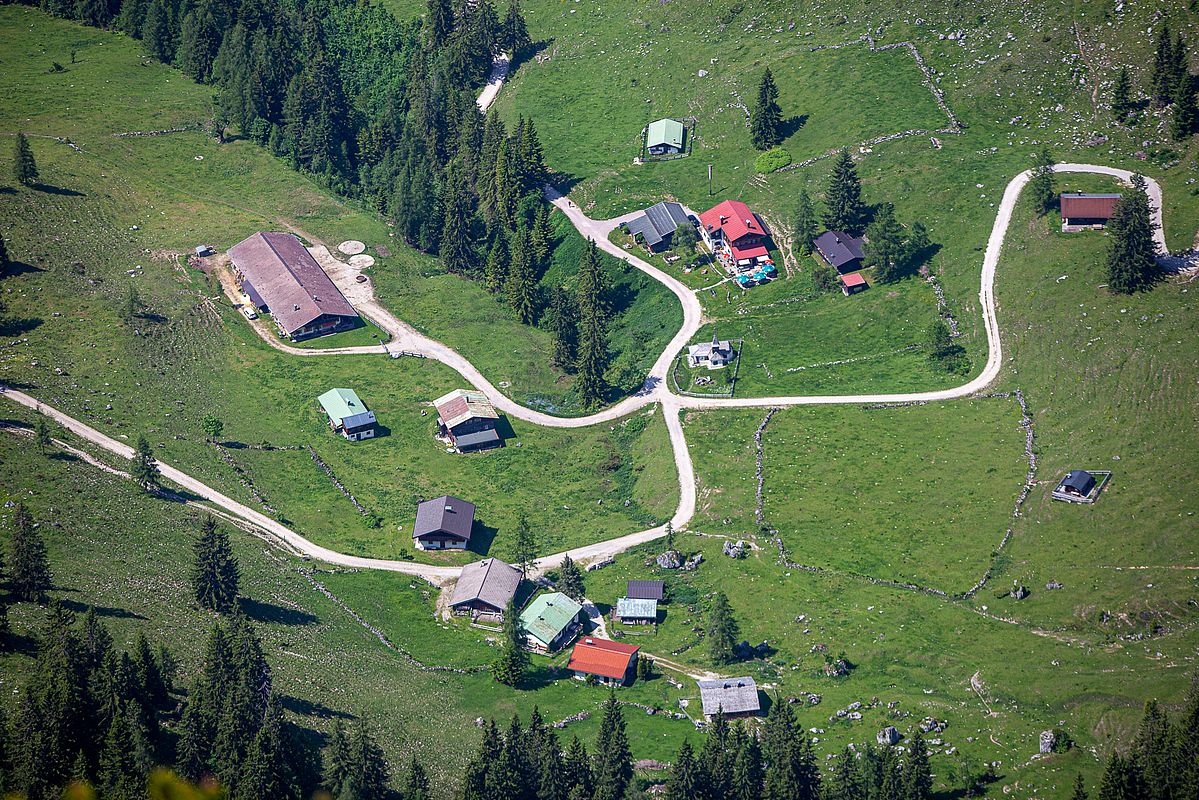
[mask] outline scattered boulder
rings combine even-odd
[[[587,565],[585,571],[589,572],[598,570],[611,565],[615,563],[614,559],[610,558],[606,558]]]
[[[679,569],[682,565],[682,557],[678,550],[669,550],[656,557],[656,562],[658,567],[664,569]]]
[[[743,540],[739,540],[735,543],[729,540],[725,540],[722,551],[724,555],[735,559],[739,559],[743,558],[747,555],[749,547],[747,543]]]
[[[879,731],[876,737],[876,741],[883,746],[890,746],[894,745],[900,741],[901,736],[897,729],[893,726],[888,726]]]
[[[1052,730],[1041,731],[1039,739],[1039,752],[1042,754],[1048,754],[1054,752],[1057,739],[1055,732]]]
[[[848,663],[843,659],[836,659],[825,662],[823,669],[824,673],[827,677],[843,677],[849,674],[850,670]],[[860,703],[851,705],[851,710],[855,710],[860,707]]]
[[[690,558],[680,567],[685,571],[691,571],[697,568],[699,564],[703,562],[703,554],[697,553]]]

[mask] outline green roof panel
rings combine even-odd
[[[353,389],[333,388],[318,397],[318,401],[325,412],[330,418],[339,421],[367,411],[366,407]]]
[[[582,610],[582,606],[564,594],[557,592],[541,594],[533,600],[519,616],[527,633],[547,647],[574,621]]]
[[[647,148],[663,144],[682,149],[684,136],[684,125],[675,119],[659,119],[649,124],[647,134]]]

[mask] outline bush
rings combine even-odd
[[[781,147],[775,146],[757,156],[754,163],[755,170],[760,173],[768,173],[776,171],[790,164],[792,160],[788,151]]]
[[[839,283],[838,275],[832,268],[825,263],[821,262],[813,269],[811,278],[814,288],[821,293],[829,293],[837,290]]]

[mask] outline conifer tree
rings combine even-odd
[[[515,549],[513,565],[520,569],[522,575],[527,575],[531,569],[538,556],[538,548],[536,540],[526,516],[522,513],[518,518],[515,533]]]
[[[764,151],[782,142],[782,113],[777,101],[779,94],[770,69],[767,67],[760,81],[757,92],[756,102],[750,114],[751,142],[756,149]]]
[[[550,222],[550,207],[543,203],[539,208],[532,227],[531,236],[535,261],[539,271],[544,270],[548,265],[554,237],[553,228]]]
[[[440,254],[448,272],[457,275],[468,275],[475,272],[475,255],[470,236],[470,217],[468,189],[462,167],[456,162],[451,162],[445,174],[442,204],[444,213],[442,227],[439,239]]]
[[[237,607],[240,572],[226,532],[216,525],[215,519],[210,515],[205,515],[201,521],[201,533],[194,546],[194,554],[191,578],[194,597],[201,607],[224,613],[233,612]]]
[[[760,800],[763,778],[762,755],[757,735],[746,735],[739,723],[737,727],[737,737],[740,743],[734,761],[729,800]]]
[[[7,247],[6,241],[1,233],[0,236],[0,277],[4,277],[12,263]]]
[[[501,650],[492,666],[493,677],[499,683],[512,687],[519,687],[529,666],[529,656],[525,649],[526,633],[513,602],[509,600],[504,617]]]
[[[188,75],[200,83],[208,83],[212,78],[213,66],[218,54],[224,34],[211,2],[203,2],[186,13],[180,29],[180,40],[177,58],[179,67]]]
[[[1145,786],[1140,764],[1135,754],[1125,758],[1119,753],[1113,753],[1106,763],[1098,794],[1098,800],[1142,800],[1145,796]]]
[[[14,154],[14,177],[21,186],[33,186],[38,182],[39,174],[32,149],[26,136],[23,132],[17,132]]]
[[[292,758],[288,751],[289,743],[278,698],[272,695],[267,703],[263,717],[247,750],[233,796],[237,800],[259,800],[263,798],[287,798],[299,796],[298,787],[290,766]],[[367,800],[382,800],[383,795],[353,792],[348,796]],[[354,782],[356,775],[352,769],[349,784],[356,789]],[[355,768],[361,766],[355,761]]]
[[[932,776],[928,749],[922,732],[917,730],[910,741],[906,755],[906,763],[903,771],[904,783],[904,800],[927,800],[931,797],[932,789]]]
[[[1076,777],[1071,796],[1071,800],[1088,800],[1088,794],[1086,791],[1084,782],[1081,773],[1075,775]]]
[[[511,0],[501,26],[501,49],[511,53],[513,62],[519,62],[524,51],[531,45],[531,41],[525,20],[519,8],[519,0]]]
[[[135,481],[146,491],[153,491],[159,488],[160,482],[160,472],[150,446],[144,435],[139,434],[135,449],[131,474]]]
[[[424,767],[413,754],[411,758],[405,781],[403,796],[404,800],[429,800],[431,786]]]
[[[224,427],[222,420],[214,415],[206,415],[201,421],[201,428],[210,442],[216,442],[223,433]]]
[[[701,796],[701,778],[692,747],[689,741],[685,741],[681,747],[677,756],[666,785],[665,797],[669,800],[692,800]]]
[[[584,796],[590,797],[593,782],[590,758],[586,748],[577,736],[573,736],[564,758],[564,766],[568,796],[573,796],[579,789]]]
[[[900,265],[903,247],[903,231],[895,218],[893,206],[889,203],[881,203],[875,217],[866,228],[866,240],[863,250],[863,262],[865,266],[874,267],[876,280],[881,283],[895,282],[900,276]]]
[[[1153,227],[1148,198],[1143,189],[1134,185],[1133,190],[1126,192],[1117,203],[1107,227],[1108,234],[1107,273],[1109,288],[1115,292],[1129,294],[1150,288],[1158,275],[1155,258],[1156,246],[1153,240]]]
[[[581,403],[586,407],[592,407],[603,399],[605,388],[605,375],[609,361],[607,337],[607,311],[602,274],[595,242],[590,240],[582,258],[578,275],[577,292],[580,320],[579,324],[578,389]]]
[[[39,415],[34,430],[34,438],[40,452],[43,456],[48,454],[52,446],[52,441],[45,415]]]
[[[484,284],[487,290],[493,294],[497,294],[503,289],[507,282],[508,270],[510,256],[506,244],[506,238],[502,230],[497,235],[491,246],[485,267]]]
[[[805,257],[811,255],[813,250],[813,242],[817,235],[817,217],[810,197],[806,189],[801,189],[798,201],[795,222],[795,242],[799,249],[800,255]]]
[[[47,592],[52,586],[52,577],[45,546],[39,531],[35,526],[32,517],[24,504],[18,502],[13,511],[13,532],[10,541],[10,586],[15,596],[25,601],[44,602]]]
[[[1134,107],[1131,95],[1132,90],[1130,77],[1127,67],[1121,66],[1114,83],[1112,95],[1112,110],[1116,123],[1126,123]]]
[[[536,291],[537,279],[534,271],[532,245],[528,230],[522,226],[514,236],[506,288],[509,304],[522,324],[533,324],[536,318],[537,304],[537,296]]]
[[[855,236],[862,234],[866,218],[866,209],[861,197],[861,187],[855,166],[847,149],[843,149],[838,156],[833,168],[826,193],[826,209],[822,219],[827,230],[848,233]]]
[[[451,3],[447,0],[428,0],[428,6],[425,21],[429,31],[429,40],[431,44],[438,45],[445,42],[454,29],[454,15]]]
[[[866,796],[866,787],[854,751],[847,747],[838,755],[827,793],[827,800],[858,800]]]
[[[577,306],[573,297],[563,287],[554,287],[551,296],[551,314],[550,319],[553,347],[550,360],[552,366],[565,372],[573,372],[576,366],[578,355],[579,324]]]
[[[99,784],[106,798],[111,797],[120,800],[133,800],[144,793],[145,774],[139,774],[134,756],[134,743],[128,715],[122,707],[112,718],[105,736],[99,759]]]
[[[148,53],[162,63],[171,63],[175,52],[175,44],[172,33],[170,16],[172,12],[170,4],[165,0],[149,0],[141,30],[141,38]]]
[[[632,761],[622,710],[613,691],[604,703],[599,733],[596,742],[596,759],[593,778],[593,800],[622,800],[633,776]]]
[[[1168,22],[1164,21],[1159,29],[1151,75],[1150,83],[1152,99],[1155,105],[1161,108],[1171,102],[1175,86],[1175,61],[1173,41]]]
[[[1195,90],[1190,74],[1184,71],[1175,84],[1172,99],[1173,108],[1170,131],[1173,138],[1180,141],[1189,138],[1195,131],[1199,110],[1196,106]]]
[[[559,569],[558,589],[577,602],[581,602],[585,596],[584,576],[582,572],[568,554],[564,557]]]
[[[1028,185],[1028,189],[1034,207],[1038,214],[1043,215],[1054,208],[1057,198],[1054,176],[1055,163],[1047,148],[1043,148],[1036,154],[1034,166]]]
[[[335,798],[341,795],[352,766],[349,740],[343,722],[339,719],[335,724],[324,752],[324,770],[322,779],[325,789]]]
[[[109,0],[78,0],[75,5],[75,18],[84,25],[103,28],[108,26],[112,20],[115,4],[110,5]]]
[[[736,659],[735,650],[739,633],[739,626],[734,618],[726,595],[718,590],[712,599],[705,631],[705,638],[710,659],[716,664],[730,664]]]
[[[368,721],[360,719],[354,731],[349,746],[350,763],[340,796],[353,798],[357,800],[385,800],[388,796],[389,768],[382,750]]]

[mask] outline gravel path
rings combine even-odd
[[[659,403],[667,425],[680,484],[680,501],[671,523],[676,531],[686,528],[695,513],[696,497],[694,469],[679,416],[684,410],[830,404],[897,403],[962,398],[978,393],[996,378],[1002,365],[1002,351],[994,298],[995,273],[1018,196],[1031,177],[1031,170],[1012,178],[1001,201],[982,264],[980,298],[988,344],[988,359],[981,373],[968,383],[949,389],[919,393],[735,398],[689,398],[671,394],[665,378],[676,353],[692,338],[702,323],[702,308],[695,293],[673,277],[611,243],[607,234],[634,214],[608,220],[591,220],[571,201],[547,186],[546,194],[584,236],[595,240],[599,248],[625,261],[667,286],[681,300],[685,323],[655,363],[641,391],[614,406],[586,417],[562,418],[527,409],[499,392],[471,363],[454,350],[413,330],[376,301],[369,283],[356,283],[357,270],[331,256],[323,245],[310,249],[358,311],[393,337],[384,348],[418,353],[445,363],[486,394],[497,408],[514,417],[549,427],[574,428],[612,421],[653,403]],[[165,463],[158,462],[163,477],[214,504],[307,555],[336,565],[387,570],[415,575],[439,585],[457,576],[458,568],[345,555],[317,545],[273,519],[247,507]],[[132,458],[134,449],[23,393],[0,385],[4,398],[41,412],[79,436],[127,459]],[[585,563],[601,560],[665,535],[665,525],[568,551],[572,559]],[[256,325],[265,340],[282,351],[304,356],[379,353],[379,347],[312,350],[289,347]],[[1058,164],[1055,171],[1103,174],[1131,181],[1131,171],[1085,164]],[[1161,223],[1161,189],[1155,180],[1147,179],[1157,232],[1154,238],[1162,254],[1167,253]],[[566,553],[545,556],[534,564],[538,573],[558,566]]]

